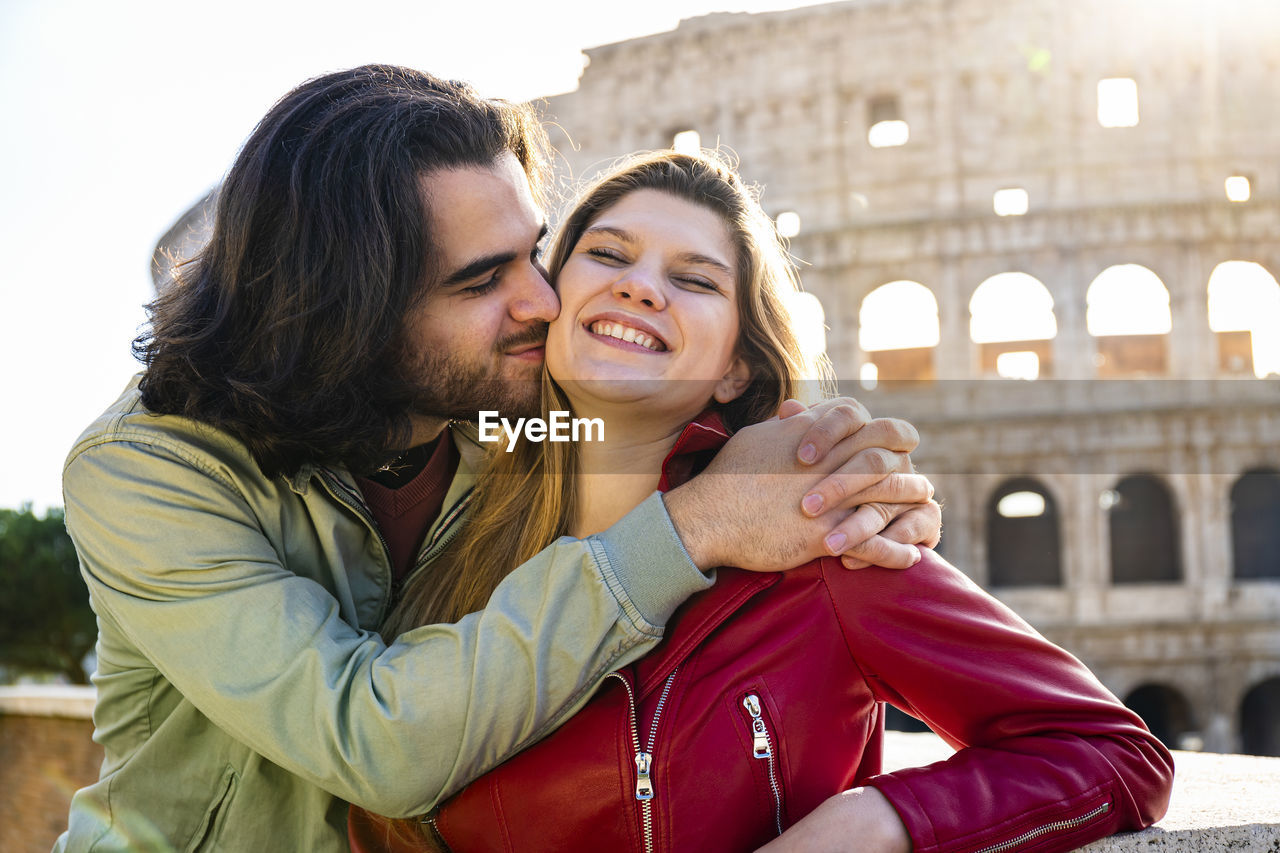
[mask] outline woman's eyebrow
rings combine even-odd
[[[700,265],[709,266],[722,272],[729,277],[733,277],[733,271],[728,265],[712,257],[697,253],[683,253],[677,256],[679,261]]]
[[[583,236],[598,234],[608,234],[626,243],[632,243],[636,242],[635,237],[629,232],[624,229],[611,226],[603,226],[597,225],[586,229],[583,233]]]
[[[733,273],[732,269],[725,263],[712,257],[698,253],[686,252],[678,255],[677,259],[682,262],[708,266],[718,270],[731,277]],[[624,229],[612,226],[602,225],[589,227],[583,232],[583,236],[598,234],[607,234],[625,243],[634,244],[637,240],[632,234]]]

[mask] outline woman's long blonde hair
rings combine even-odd
[[[662,151],[634,155],[620,162],[586,187],[561,225],[549,256],[547,268],[554,281],[585,229],[627,194],[644,189],[661,191],[711,210],[724,222],[734,248],[739,329],[738,352],[752,370],[750,385],[734,402],[716,406],[730,431],[772,417],[783,400],[798,395],[803,381],[827,382],[832,374],[826,358],[806,358],[792,324],[787,300],[799,289],[795,268],[773,225],[751,191],[721,157],[708,151],[696,155]],[[567,532],[576,511],[577,452],[574,443],[519,441],[513,452],[494,452],[479,477],[464,531],[430,569],[417,573],[381,629],[388,639],[419,625],[452,622],[483,608],[498,583],[513,569]],[[542,386],[543,413],[571,409],[566,396],[544,370]]]

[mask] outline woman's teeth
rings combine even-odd
[[[653,351],[665,351],[665,346],[653,337],[630,327],[620,324],[601,321],[591,325],[590,331],[594,334],[612,337],[627,342],[634,343]]]

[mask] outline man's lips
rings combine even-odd
[[[506,351],[505,355],[527,361],[540,362],[544,359],[545,349],[545,343],[532,343],[514,347]]]

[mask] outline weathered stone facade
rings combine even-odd
[[[771,14],[717,14],[685,21],[672,32],[594,48],[578,89],[545,102],[566,185],[631,150],[669,147],[676,132],[696,130],[704,146],[730,149],[770,213],[796,212],[802,227],[791,241],[806,287],[825,307],[828,352],[842,378],[857,379],[874,362],[880,375],[871,410],[910,417],[925,437],[916,463],[934,476],[946,505],[945,554],[987,584],[995,559],[990,531],[1004,483],[1040,494],[1060,545],[1052,556],[1055,582],[994,584],[992,589],[1048,635],[1074,651],[1171,740],[1186,746],[1280,754],[1280,547],[1280,498],[1273,486],[1280,476],[1280,380],[1253,378],[1249,331],[1211,330],[1208,283],[1220,263],[1249,262],[1280,276],[1280,7],[1272,0],[1079,0],[853,0]],[[1050,294],[1056,333],[1043,340],[974,343],[970,302],[980,283],[1008,271],[1029,274]],[[909,350],[863,352],[858,335],[864,301],[877,287],[902,280],[922,284],[936,301],[937,345]],[[1116,265],[1139,265],[1157,275],[1167,298],[1165,334],[1091,335],[1092,282]],[[1125,77],[1137,85],[1137,125],[1105,128],[1098,117],[1099,80]],[[1036,351],[1040,381],[987,380],[1001,351]],[[1248,547],[1233,541],[1232,519],[1256,485],[1265,496],[1243,516],[1263,537]],[[871,123],[905,121],[906,144],[875,148],[867,141]],[[996,216],[992,194],[1008,187],[1026,190],[1026,215]],[[1143,514],[1138,494],[1162,494],[1173,510],[1162,529]],[[1249,200],[1229,202],[1223,184],[1231,175],[1249,178]],[[1044,558],[1042,539],[1013,555]],[[1280,335],[1275,326],[1252,328],[1255,354],[1259,336]]]

